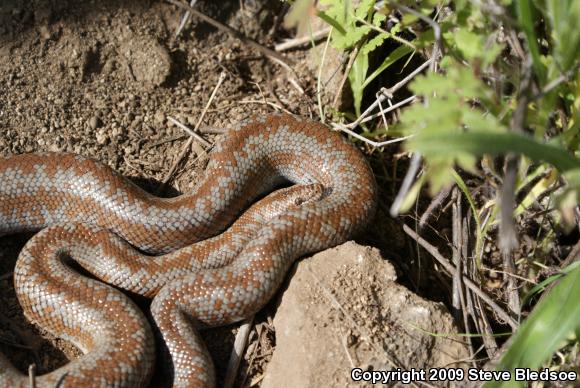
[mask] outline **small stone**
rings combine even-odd
[[[111,135],[116,138],[117,137],[119,137],[122,133],[122,128],[115,123],[113,123],[112,128]]]
[[[39,34],[42,41],[46,41],[50,40],[52,36],[51,32],[48,27],[49,26],[43,25],[39,27]]]
[[[108,138],[107,134],[105,130],[101,130],[96,133],[95,137],[98,144],[103,145],[107,143],[108,139]]]
[[[62,147],[61,147],[57,144],[53,144],[55,143],[48,145],[48,151],[51,152],[57,153],[62,151]]]
[[[163,125],[165,121],[165,114],[161,111],[157,111],[154,116],[154,123],[157,125]]]
[[[96,116],[92,116],[89,120],[89,122],[88,123],[90,128],[94,130],[101,126],[102,123],[100,119]]]

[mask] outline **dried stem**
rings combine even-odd
[[[275,45],[275,51],[280,52],[284,51],[305,45],[307,45],[327,37],[331,30],[331,28],[325,28],[325,29],[313,32],[314,33],[299,38],[289,39],[282,43]]]
[[[230,355],[225,379],[224,380],[224,388],[230,388],[234,386],[235,379],[238,373],[239,366],[245,349],[246,348],[249,335],[253,326],[254,316],[245,321],[240,327],[236,335],[234,346]]]
[[[519,326],[517,322],[495,302],[469,278],[464,278],[463,280],[466,286],[488,304],[488,306],[494,310],[498,316],[511,326],[513,330],[516,330]],[[442,256],[436,248],[421,237],[416,233],[407,225],[403,225],[403,230],[429,253],[453,276],[455,272],[455,268]]]
[[[168,2],[187,11],[192,15],[198,18],[220,30],[225,32],[241,41],[243,43],[257,50],[266,56],[279,62],[286,64],[286,67],[290,67],[285,63],[292,64],[292,61],[286,58],[277,52],[264,46],[257,42],[247,37],[240,32],[227,25],[220,22],[204,14],[192,7],[176,0],[165,0]]]
[[[190,137],[186,143],[183,147],[179,155],[164,178],[158,192],[162,191],[171,178],[175,172],[179,164],[183,159],[189,151],[193,141],[193,137]],[[199,128],[202,121],[219,88],[225,79],[226,73],[221,73],[217,83],[207,103],[194,128],[194,132]]]

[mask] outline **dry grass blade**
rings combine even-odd
[[[508,324],[515,330],[519,327],[518,322],[517,322],[495,302],[469,278],[464,278],[463,281],[468,288],[486,302],[488,306],[494,310],[498,316]],[[455,268],[439,253],[438,249],[429,243],[417,234],[407,225],[403,225],[404,232],[416,241],[428,252],[453,276],[455,273]]]

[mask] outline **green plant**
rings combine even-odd
[[[573,210],[580,200],[580,56],[580,30],[576,27],[580,16],[580,1],[568,0],[422,1],[386,1],[378,11],[374,1],[363,0],[358,3],[344,0],[322,0],[317,15],[333,27],[331,42],[337,49],[357,53],[347,76],[354,96],[354,110],[360,118],[363,97],[372,81],[396,61],[435,46],[440,50],[437,70],[415,77],[408,89],[423,101],[404,109],[394,131],[413,137],[404,144],[406,150],[421,154],[425,163],[424,174],[417,179],[402,203],[409,210],[425,184],[434,194],[447,185],[456,184],[466,198],[475,221],[476,237],[475,257],[481,261],[482,246],[491,227],[497,224],[499,199],[491,199],[480,207],[463,178],[457,172],[458,168],[477,175],[483,164],[492,165],[496,157],[519,158],[514,194],[518,194],[514,215],[524,217],[541,197],[549,197],[545,202],[557,205],[557,211],[546,210],[547,217],[555,224],[575,225]],[[500,363],[500,368],[538,367],[549,360],[555,350],[580,329],[580,312],[577,301],[580,297],[580,270],[576,265],[565,269],[566,274],[530,315],[514,337],[512,346]],[[382,64],[372,71],[369,67],[369,57],[388,38],[402,42],[398,49],[384,55]],[[389,31],[385,30],[385,15],[399,9],[398,20]],[[415,38],[408,41],[399,38],[402,31]],[[562,320],[556,331],[545,328],[555,324],[555,320]],[[485,184],[497,189],[497,183],[482,178]],[[493,172],[500,182],[504,171]],[[364,135],[384,134],[380,129]],[[536,287],[532,294],[542,291],[543,287]],[[483,212],[489,216],[486,220],[481,219]],[[429,29],[436,24],[438,30]]]
[[[525,367],[535,369],[539,367],[548,360],[553,353],[569,341],[577,341],[580,330],[580,304],[577,299],[580,294],[580,266],[574,265],[565,270],[566,274],[560,278],[560,282],[551,291],[535,308],[528,318],[522,324],[512,339],[511,346],[497,365],[497,369],[512,371],[518,367]],[[486,388],[523,386],[523,382],[512,381],[506,382],[491,382],[484,384]]]
[[[478,249],[485,234],[465,184],[450,172],[456,166],[475,173],[479,157],[512,154],[523,156],[522,169],[534,163],[546,171],[546,163],[556,168],[566,185],[552,198],[561,211],[561,219],[573,225],[571,210],[579,203],[580,183],[580,150],[578,112],[580,105],[580,79],[578,72],[580,45],[579,30],[573,26],[580,18],[580,1],[536,1],[517,0],[501,9],[506,13],[488,14],[475,3],[455,0],[455,10],[441,25],[446,50],[438,73],[430,73],[417,77],[409,87],[426,101],[406,109],[401,116],[400,128],[404,133],[416,135],[404,145],[409,150],[421,153],[426,161],[426,179],[433,193],[455,180],[467,197],[476,219]],[[537,368],[550,359],[553,353],[580,329],[580,312],[577,301],[580,296],[580,272],[577,267],[568,272],[531,314],[515,335],[511,347],[501,360],[498,369],[512,369],[516,367]],[[523,32],[526,42],[522,58],[511,58],[505,53],[506,46],[498,43],[494,31],[500,25],[506,27],[505,34]],[[534,199],[551,185],[561,179],[552,175],[534,185]],[[516,210],[521,214],[534,201],[526,196]],[[531,62],[530,73],[526,74],[528,56]],[[488,384],[497,387],[502,383]]]
[[[415,48],[412,43],[407,42],[396,36],[401,26],[397,24],[389,31],[385,31],[381,27],[387,16],[374,10],[375,0],[361,0],[355,8],[354,2],[339,0],[321,0],[321,6],[323,10],[318,10],[317,15],[333,27],[331,39],[332,44],[337,50],[345,51],[357,48],[357,52],[348,75],[350,86],[353,93],[355,112],[359,116],[364,91],[375,78],[397,61],[414,51]],[[369,55],[384,43],[387,38],[397,39],[405,43],[385,57],[381,64],[369,76]]]

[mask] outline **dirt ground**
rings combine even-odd
[[[175,7],[163,2],[123,0],[81,1],[41,0],[5,0],[0,3],[0,155],[42,151],[79,153],[100,160],[130,178],[146,189],[167,196],[186,191],[193,187],[207,160],[207,154],[198,145],[172,177],[169,189],[160,190],[160,185],[181,151],[188,135],[167,120],[170,116],[191,127],[195,126],[222,73],[225,78],[203,120],[202,128],[224,128],[252,114],[272,112],[275,105],[295,114],[314,118],[316,114],[316,79],[306,60],[308,52],[299,49],[285,54],[296,74],[292,74],[256,51],[208,24],[192,20],[177,39],[174,35],[182,14]],[[29,236],[0,238],[0,349],[22,371],[35,362],[39,375],[66,363],[67,359],[79,354],[75,348],[40,331],[25,321],[13,292],[11,274],[17,253]],[[199,2],[198,9],[269,47],[291,35],[281,27],[284,2],[255,1]],[[207,332],[205,336],[218,369],[218,380],[222,379],[235,329],[226,328]],[[269,357],[264,356],[250,367],[242,365],[238,385],[247,385],[262,372]],[[257,326],[268,327],[274,309],[272,304],[256,318]],[[405,249],[405,243],[398,230],[391,230],[392,249]],[[269,332],[260,339],[265,354],[275,345],[274,333]],[[207,141],[214,142],[215,134],[204,135]]]

